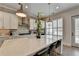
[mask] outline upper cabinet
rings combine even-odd
[[[4,18],[3,23],[3,28],[6,29],[10,29],[10,14],[8,13],[3,13]]]
[[[3,27],[3,22],[4,18],[3,17],[2,12],[0,12],[0,29],[4,28]]]
[[[18,17],[16,15],[12,14],[11,13],[10,25],[10,29],[18,29]]]
[[[4,12],[1,12],[0,10],[0,29],[18,29],[18,17],[16,15]]]

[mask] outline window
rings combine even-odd
[[[63,39],[63,22],[62,18],[57,19],[53,20],[53,39]]]
[[[52,39],[53,38],[52,35],[52,22],[46,22],[46,39]]]
[[[55,39],[55,40],[59,39],[63,39],[63,22],[62,18],[58,18],[60,19],[56,19],[51,22],[46,22],[46,39],[49,39],[47,40],[51,39]]]

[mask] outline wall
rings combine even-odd
[[[79,15],[79,7],[76,7],[76,8],[65,11],[55,15],[53,18],[55,18],[62,17],[64,21],[64,40],[63,40],[65,45],[71,46],[72,43],[71,32],[72,34],[71,29],[71,25],[72,27],[71,22],[71,16]]]

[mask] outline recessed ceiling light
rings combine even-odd
[[[61,7],[57,6],[56,5],[56,9],[59,9]]]
[[[28,8],[27,4],[25,7],[26,8]]]

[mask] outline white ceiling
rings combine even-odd
[[[45,16],[49,15],[49,5],[46,3],[24,3],[23,5],[24,7],[23,8],[25,12],[29,12],[27,13],[32,16],[37,15],[38,12],[42,12],[40,13]],[[51,3],[50,6],[50,14],[54,13],[58,13],[64,11],[65,10],[69,10],[67,9],[73,8],[77,6],[79,6],[79,4],[77,3]],[[0,3],[0,6],[4,6],[9,8],[15,10],[15,11],[21,7],[16,3]],[[58,9],[56,9],[56,5],[57,6],[61,7]],[[28,7],[29,8],[25,8],[26,4]]]

